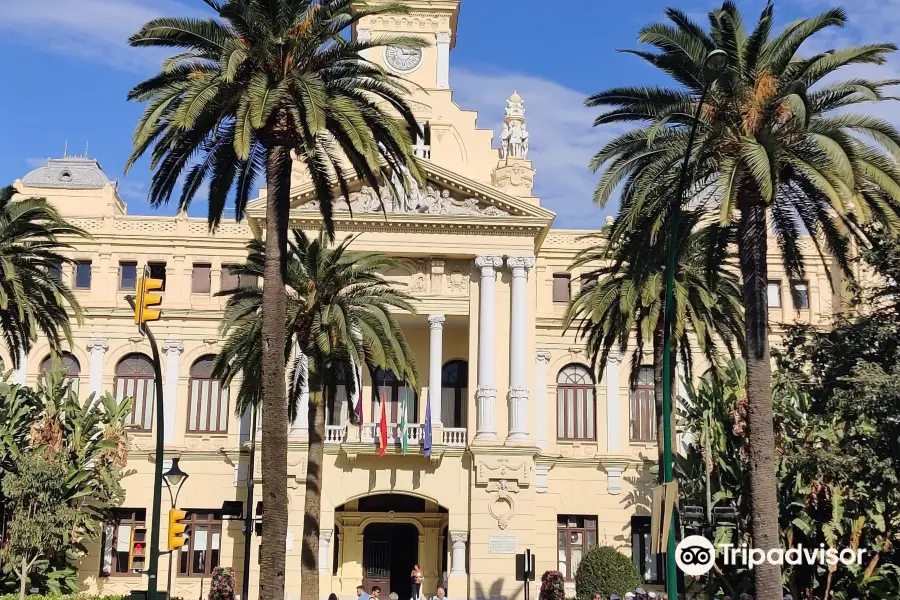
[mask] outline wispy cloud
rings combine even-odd
[[[41,0],[4,2],[0,3],[0,30],[7,30],[7,36],[44,50],[105,63],[118,68],[133,70],[144,70],[158,63],[166,54],[152,50],[130,48],[126,39],[149,20],[161,16],[189,16],[198,14],[197,3],[187,4],[172,0],[157,0],[141,2],[130,0]]]
[[[25,158],[24,160],[29,170],[33,170],[42,167],[46,165],[48,161],[48,158]]]
[[[547,79],[516,73],[454,69],[451,74],[451,83],[454,89],[454,101],[462,107],[478,110],[479,118],[478,126],[491,128],[498,132],[502,123],[506,98],[515,90],[521,95],[525,103],[527,123],[531,141],[529,156],[536,170],[535,195],[541,198],[542,205],[557,213],[556,227],[593,228],[600,226],[604,215],[613,213],[615,207],[609,205],[603,210],[592,204],[591,200],[597,177],[587,169],[591,156],[606,142],[618,132],[614,127],[592,128],[593,111],[583,105],[586,94],[566,87]]]

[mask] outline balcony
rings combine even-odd
[[[379,423],[365,423],[361,425],[326,425],[324,443],[328,446],[342,446],[349,456],[355,457],[357,453],[373,453],[378,451]],[[435,428],[432,432],[432,436],[440,436],[439,440],[433,438],[432,449],[439,453],[445,448],[465,449],[467,445],[467,428]],[[407,424],[407,452],[413,454],[423,454],[425,425],[418,423]],[[387,445],[394,453],[399,451],[401,446],[400,428],[398,424],[388,424],[387,429]]]

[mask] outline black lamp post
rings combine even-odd
[[[675,271],[677,260],[676,252],[683,198],[687,185],[690,157],[702,109],[711,85],[725,69],[728,63],[728,56],[723,50],[715,49],[708,53],[704,62],[704,74],[706,81],[695,112],[682,164],[679,183],[671,210],[671,223],[666,274],[664,331],[663,368],[663,422],[664,432],[663,483],[668,483],[674,480],[672,437],[672,357]],[[669,527],[666,556],[666,583],[667,593],[670,598],[677,598],[677,569],[675,561],[676,539],[673,519],[673,525]]]
[[[171,460],[170,468],[162,474],[162,477],[170,496],[171,508],[176,508],[179,493],[181,488],[189,475],[180,468],[179,463],[180,458],[176,457]],[[174,559],[174,549],[169,554],[168,576],[167,583],[167,591],[171,595],[172,573],[172,566]]]

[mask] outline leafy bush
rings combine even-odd
[[[216,567],[212,573],[209,595],[209,600],[234,600],[235,596],[235,573],[233,568],[229,567]]]
[[[541,576],[540,600],[565,600],[564,577],[559,571],[547,571]]]
[[[608,546],[598,546],[590,549],[582,558],[575,575],[576,594],[579,599],[585,599],[590,598],[592,593],[598,592],[602,595],[607,596],[614,593],[620,595],[633,591],[643,583],[641,578],[633,564],[631,558]]]

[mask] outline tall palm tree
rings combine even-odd
[[[848,106],[888,99],[883,90],[897,80],[837,79],[834,73],[853,64],[881,65],[896,48],[893,44],[873,44],[829,50],[807,58],[799,52],[802,45],[826,28],[844,26],[847,14],[838,8],[790,24],[780,33],[773,35],[773,4],[767,4],[752,32],[745,29],[737,5],[730,1],[710,13],[708,31],[677,10],[666,11],[671,23],[656,23],[643,28],[638,39],[659,51],[631,51],[675,79],[678,88],[628,87],[611,89],[589,97],[587,105],[607,107],[594,123],[639,123],[638,127],[612,140],[595,156],[592,166],[604,172],[594,198],[603,205],[615,189],[621,189],[621,226],[611,237],[621,236],[639,214],[654,213],[665,219],[664,195],[656,193],[662,186],[674,187],[679,174],[677,165],[687,148],[689,126],[705,82],[704,67],[706,54],[716,47],[726,52],[729,63],[706,97],[708,104],[701,113],[696,146],[691,149],[691,195],[717,209],[722,226],[736,225],[745,317],[752,528],[756,547],[767,549],[779,547],[766,288],[768,234],[773,232],[790,279],[802,279],[805,273],[799,238],[805,228],[820,254],[830,253],[848,276],[852,243],[867,238],[859,224],[875,220],[895,231],[900,193],[900,132],[881,118],[845,111]],[[757,597],[766,600],[782,597],[778,566],[762,565],[754,570]]]
[[[63,256],[60,252],[71,247],[59,238],[67,236],[88,237],[87,233],[65,221],[45,198],[27,198],[12,200],[16,192],[12,186],[0,189],[0,330],[15,367],[19,368],[20,358],[28,354],[39,334],[47,339],[52,350],[58,353],[62,351],[63,342],[72,343],[70,321],[73,317],[79,325],[83,316],[81,308],[69,287],[63,283],[60,275],[62,265],[73,264],[74,260]]]
[[[136,128],[128,168],[151,148],[152,182],[148,198],[153,207],[168,202],[183,178],[178,204],[185,209],[208,179],[208,216],[211,228],[220,222],[226,202],[232,198],[240,220],[257,178],[266,173],[266,262],[262,326],[262,428],[266,442],[262,450],[262,473],[265,507],[262,524],[266,532],[260,556],[260,595],[263,600],[281,600],[284,594],[285,546],[287,527],[287,409],[283,354],[286,301],[283,278],[289,215],[292,155],[306,169],[318,196],[326,229],[333,237],[332,202],[336,195],[349,196],[350,181],[357,176],[375,189],[388,174],[406,168],[415,179],[422,177],[411,154],[410,128],[419,128],[404,97],[406,91],[399,78],[363,58],[366,51],[385,45],[423,47],[422,39],[406,37],[376,37],[366,42],[346,40],[342,35],[368,16],[405,13],[403,4],[388,2],[354,8],[352,0],[202,0],[216,13],[214,18],[156,18],[129,39],[131,46],[177,48],[179,52],[164,62],[159,73],[134,87],[127,98],[148,104]]]
[[[313,240],[302,231],[295,230],[288,246],[284,282],[288,290],[282,361],[293,357],[290,369],[289,417],[293,420],[297,413],[301,387],[307,387],[309,394],[309,448],[304,510],[304,523],[301,570],[301,595],[304,600],[317,600],[319,596],[319,569],[317,564],[319,544],[326,405],[333,412],[337,380],[348,382],[348,401],[356,397],[358,381],[353,375],[358,367],[387,369],[416,385],[417,373],[412,354],[393,311],[414,312],[411,296],[396,288],[380,274],[399,265],[397,260],[375,252],[352,252],[347,250],[353,238],[348,237],[335,247],[330,247],[323,231]],[[261,370],[265,354],[261,349],[265,288],[261,291],[255,285],[222,292],[228,299],[221,329],[227,338],[213,371],[228,383],[237,373],[243,373],[236,407],[240,415],[246,407],[258,404],[265,392],[255,374]],[[266,249],[262,243],[254,241],[249,244],[248,261],[234,270],[237,274],[251,278],[266,277]]]
[[[597,364],[604,365],[610,354],[617,352],[624,354],[631,348],[631,380],[635,384],[648,344],[653,356],[657,442],[660,462],[663,450],[662,369],[663,357],[664,287],[669,237],[667,228],[657,235],[639,228],[610,248],[608,244],[609,229],[588,235],[598,243],[576,255],[572,268],[595,267],[584,276],[596,282],[586,286],[572,299],[565,316],[566,328],[576,327],[580,339],[584,340],[595,371]],[[696,211],[683,215],[682,224],[689,234],[677,239],[678,269],[675,277],[674,354],[680,355],[690,378],[695,346],[710,365],[716,365],[719,354],[718,344],[723,344],[730,354],[742,338],[741,290],[736,274],[719,267],[726,257],[712,265],[708,260],[708,240],[721,234],[715,225],[700,226],[703,212]],[[673,371],[671,382],[674,390],[675,376]],[[692,334],[697,344],[691,345]]]

